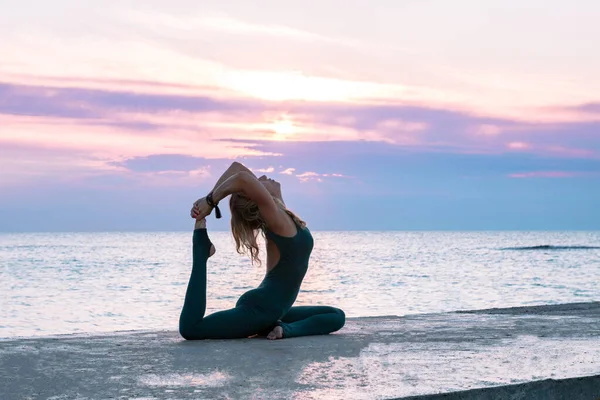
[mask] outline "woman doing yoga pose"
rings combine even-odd
[[[313,247],[313,238],[304,221],[287,209],[283,200],[279,183],[264,176],[257,179],[252,172],[239,163],[233,163],[218,181],[213,190],[205,197],[195,202],[190,214],[196,221],[193,237],[193,266],[179,322],[179,330],[182,337],[189,340],[247,338],[255,335],[266,336],[269,340],[302,336],[327,334],[341,329],[345,322],[345,314],[341,309],[325,306],[292,306],[296,299],[303,279],[307,271],[309,260]],[[238,252],[247,251],[254,262],[260,263],[259,250],[257,238],[260,233],[264,234],[266,241],[266,275],[258,287],[243,294],[237,302],[235,308],[214,313],[205,317],[206,303],[206,276],[207,260],[216,252],[207,234],[205,218],[216,208],[217,219],[221,216],[217,204],[230,194],[231,228]]]

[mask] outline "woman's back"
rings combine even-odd
[[[269,269],[260,285],[256,288],[245,293],[238,301],[237,305],[251,304],[272,312],[280,316],[284,315],[296,300],[303,280],[306,274],[314,243],[312,235],[309,229],[305,227],[297,226],[297,232],[292,238],[279,235],[269,230],[266,230],[267,243],[277,248],[279,258],[273,267]]]

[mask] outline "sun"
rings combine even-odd
[[[281,117],[283,118],[273,121],[270,125],[270,127],[275,134],[276,139],[284,140],[288,137],[295,134],[297,132],[297,128],[293,121],[287,117]]]

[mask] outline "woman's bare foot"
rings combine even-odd
[[[197,220],[196,220],[194,229],[206,229],[206,220],[204,217],[203,219]],[[216,252],[216,250],[215,246],[211,243],[211,247],[209,253],[209,258],[213,256]]]
[[[195,221],[195,225],[194,229],[206,229],[206,219],[204,218],[200,219]]]
[[[277,326],[267,335],[267,339],[271,340],[275,340],[280,339],[283,337],[283,330],[281,326]]]

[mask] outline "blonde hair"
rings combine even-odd
[[[230,199],[231,223],[231,229],[236,245],[236,249],[239,254],[248,254],[253,263],[262,264],[259,256],[258,235],[262,234],[264,238],[267,226],[259,211],[258,205],[247,197],[239,193],[233,193]],[[304,228],[307,224],[291,211],[287,209],[285,205],[280,199],[273,197],[275,203],[293,219],[295,223]]]

